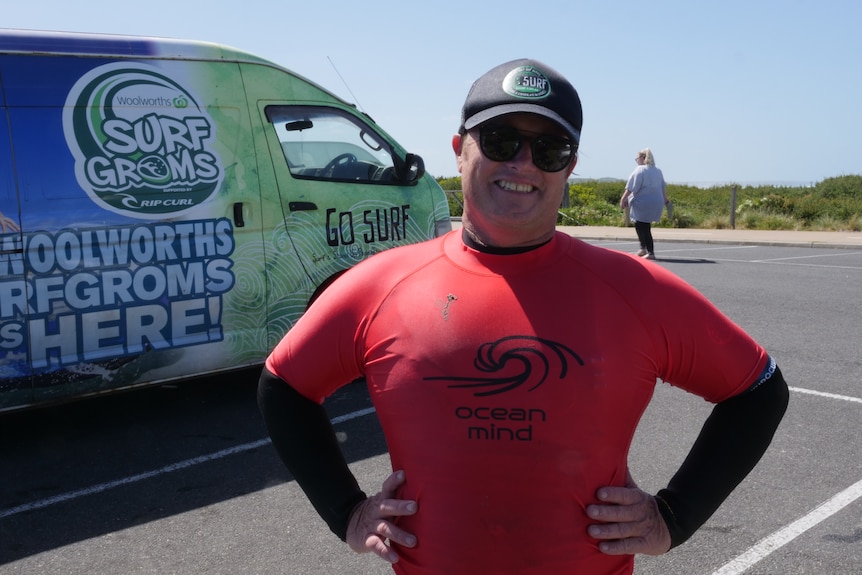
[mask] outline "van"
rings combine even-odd
[[[124,36],[0,30],[0,411],[14,409],[258,365],[328,283],[347,268],[381,250],[432,238],[452,229],[445,194],[416,155],[409,154],[368,116],[302,76],[252,54],[210,43]]]

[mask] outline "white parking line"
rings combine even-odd
[[[3,510],[0,510],[0,519],[28,511],[39,509],[58,503],[75,499],[137,482],[229,456],[238,453],[257,448],[269,443],[269,438],[226,449],[215,453],[194,458],[128,477],[96,485]]]
[[[261,447],[270,443],[270,439],[266,438],[225,449],[217,452],[168,465],[160,468],[124,478],[99,484],[10,508],[0,510],[0,519],[25,512],[39,509],[59,503],[102,492],[115,488],[120,487],[158,476],[177,471]],[[374,408],[367,408],[332,418],[331,423],[336,424],[375,412]]]
[[[754,261],[745,263],[762,263],[772,265],[780,265],[802,267],[828,269],[861,270],[862,270],[862,266],[831,265],[823,264],[812,264],[778,261]]]
[[[749,568],[803,533],[836,513],[862,496],[862,480],[856,483],[833,497],[806,515],[760,541],[744,553],[733,559],[717,570],[711,575],[739,575],[743,573]]]
[[[862,403],[862,398],[841,395],[802,388],[794,387],[789,387],[790,390],[795,392],[823,397],[845,401],[858,403]]]
[[[858,265],[847,265],[803,263],[794,260],[802,259],[806,257],[827,257],[825,256],[802,256],[797,258],[785,258],[763,259],[753,260],[709,257],[709,261],[717,263],[761,264],[830,269],[862,270],[862,266]],[[726,249],[724,248],[706,248],[693,250],[688,249],[668,250],[662,250],[658,255],[657,259],[660,261],[664,260],[671,263],[680,260],[692,259],[683,257],[676,258],[672,256],[667,258],[662,258],[667,254],[673,254],[677,252],[692,253],[692,258],[700,257],[698,252],[708,251],[712,249]],[[756,247],[758,246],[739,246],[735,249],[741,248]],[[837,255],[847,255],[845,254],[834,254]]]
[[[834,496],[803,517],[786,526],[760,541],[742,554],[728,562],[711,575],[740,575],[752,566],[814,526],[825,520],[862,496],[862,479],[855,484]],[[799,393],[857,403],[862,403],[862,399],[855,397],[847,396],[795,387],[788,387],[791,391]]]
[[[375,412],[376,411],[374,407],[371,407],[353,412],[340,416],[335,417],[330,420],[333,425],[346,421],[367,415]]]
[[[796,261],[794,260],[811,259],[821,259],[831,257],[859,256],[862,252],[837,252],[835,253],[819,253],[811,255],[801,255],[777,258],[773,258],[757,260],[752,260],[753,263],[768,262],[779,262],[789,260]]]
[[[708,247],[685,248],[671,249],[667,249],[664,247],[656,253],[661,254],[679,252],[693,252],[716,251],[720,250],[724,251],[733,250],[744,250],[753,249],[760,246],[750,245],[711,245]]]

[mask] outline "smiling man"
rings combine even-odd
[[[270,354],[261,377],[258,400],[276,449],[327,525],[357,552],[372,552],[389,561],[400,575],[504,574],[631,575],[636,553],[661,554],[691,536],[756,464],[771,441],[788,403],[788,389],[773,358],[757,343],[689,285],[654,262],[587,244],[554,229],[567,178],[576,165],[582,125],[581,103],[573,85],[551,68],[534,60],[518,60],[495,67],[474,83],[462,110],[462,124],[452,141],[464,193],[463,228],[436,240],[383,252],[349,270],[327,289]],[[651,496],[637,487],[627,467],[628,452],[636,428],[659,378],[716,404],[690,453],[665,490]],[[377,494],[367,498],[347,466],[321,403],[336,389],[364,376],[389,448],[393,471]]]
[[[462,127],[452,141],[461,175],[465,199],[463,227],[472,239],[483,245],[502,247],[528,246],[547,241],[554,235],[557,215],[567,180],[575,167],[582,117],[580,98],[571,84],[550,69],[526,60],[494,68],[473,85],[462,111]]]

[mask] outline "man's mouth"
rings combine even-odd
[[[529,193],[535,190],[535,188],[528,184],[519,184],[503,180],[499,180],[495,183],[503,189],[510,191],[521,193]]]

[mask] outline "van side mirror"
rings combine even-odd
[[[421,156],[411,153],[407,153],[403,161],[399,156],[393,156],[397,181],[404,184],[412,184],[418,181],[425,173],[424,161]]]

